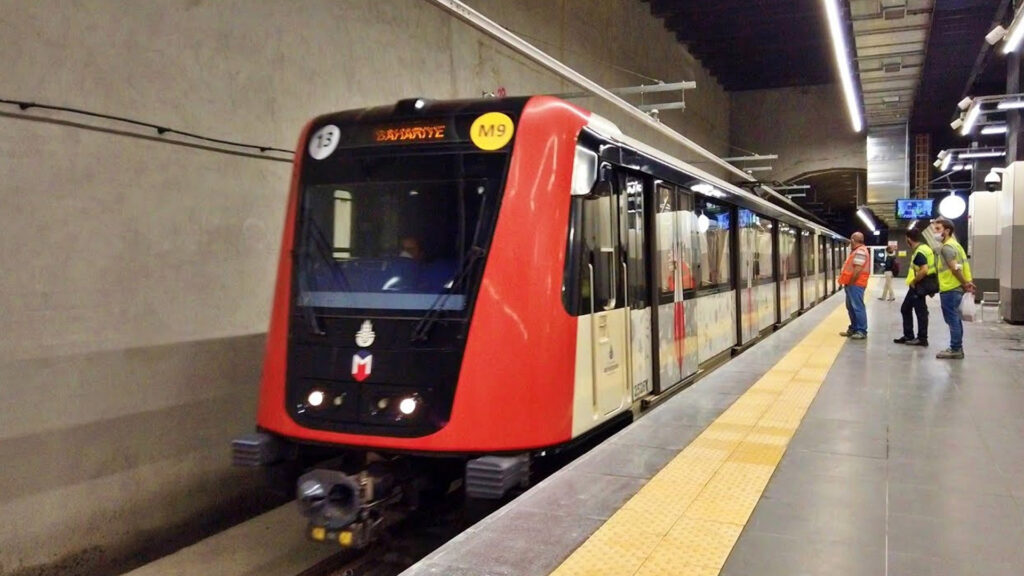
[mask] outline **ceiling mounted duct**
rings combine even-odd
[[[906,17],[906,0],[881,0],[881,12],[884,20],[898,20]]]
[[[902,69],[902,58],[890,58],[883,60],[881,66],[883,72],[888,74],[893,73],[899,73]]]

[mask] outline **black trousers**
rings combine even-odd
[[[927,307],[927,297],[917,293],[914,287],[910,287],[901,306],[901,311],[903,322],[903,334],[906,339],[915,339],[913,317],[916,313],[918,324],[917,338],[921,340],[928,340],[928,323],[929,313]]]

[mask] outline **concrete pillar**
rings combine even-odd
[[[999,212],[1000,192],[977,191],[970,195],[968,205],[968,249],[973,277],[979,292],[999,292],[998,248],[1000,227]]]
[[[1003,319],[1012,323],[1024,323],[1024,266],[1014,266],[1014,262],[1020,262],[1024,255],[1024,160],[1009,164],[1003,175],[998,209],[999,227],[999,240],[998,244],[999,264],[1000,309]]]

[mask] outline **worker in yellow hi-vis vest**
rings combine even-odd
[[[927,298],[936,294],[939,290],[934,252],[925,242],[920,230],[912,229],[907,231],[906,238],[912,252],[907,280],[908,290],[901,308],[903,323],[903,336],[894,340],[895,343],[916,346],[928,346],[928,336],[929,314],[927,306]],[[914,318],[916,314],[918,326],[916,337],[914,331]]]
[[[969,263],[964,249],[957,241],[954,235],[954,224],[949,219],[939,218],[932,222],[932,229],[935,239],[943,244],[936,259],[941,305],[945,322],[949,325],[951,337],[949,348],[938,353],[936,358],[945,359],[964,359],[963,344],[963,327],[960,306],[965,294],[973,294],[975,290]]]

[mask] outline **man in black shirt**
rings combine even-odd
[[[928,346],[928,321],[929,316],[926,298],[938,292],[934,252],[924,241],[920,231],[912,229],[907,231],[906,238],[912,252],[910,270],[907,277],[908,290],[901,308],[903,323],[903,337],[894,339],[895,343],[919,346]],[[913,319],[915,314],[918,322],[917,336],[915,339]]]

